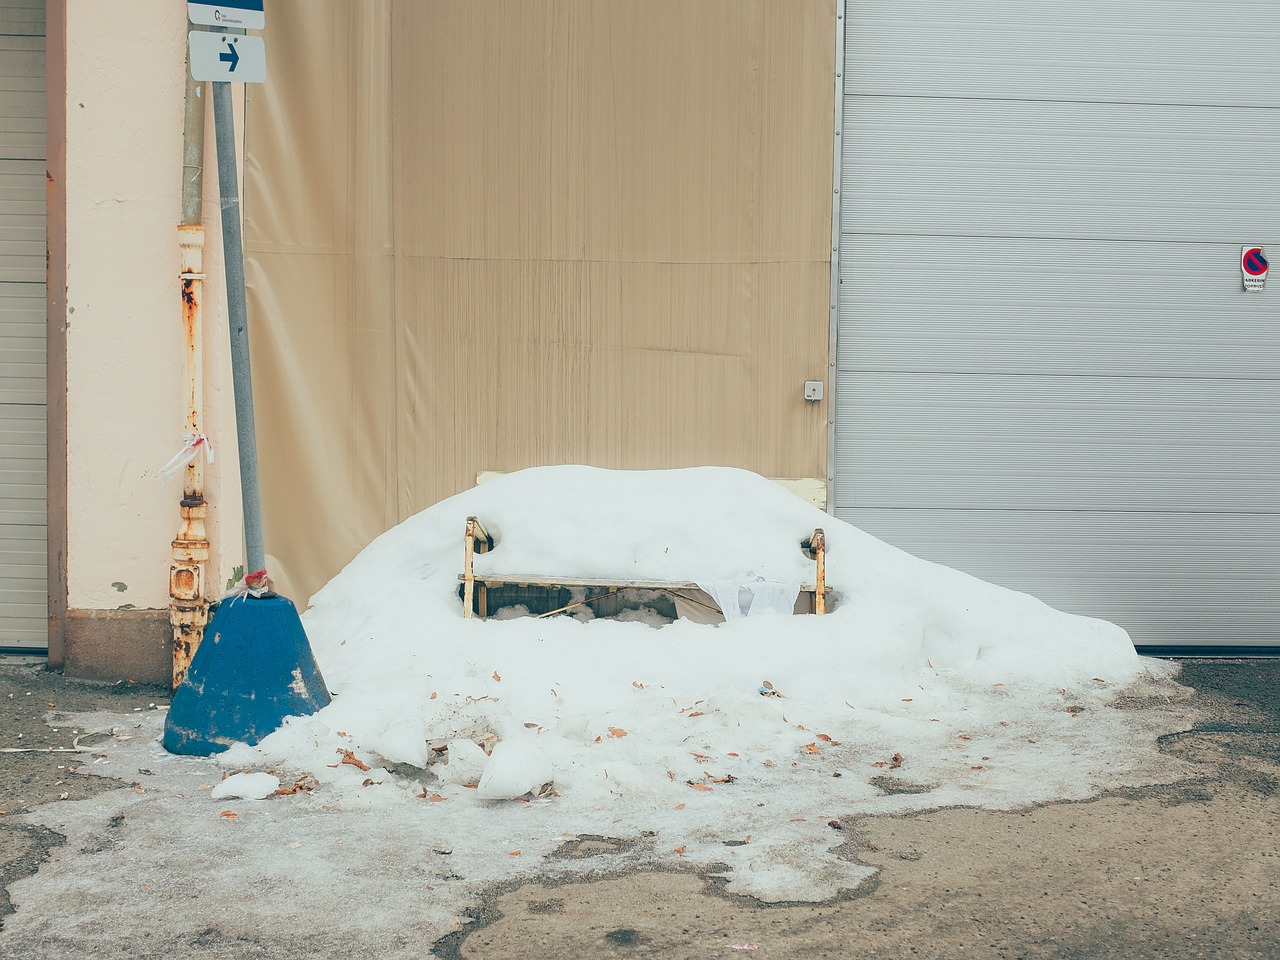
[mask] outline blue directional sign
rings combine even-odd
[[[265,46],[262,37],[193,31],[189,33],[189,61],[192,78],[198,81],[261,83],[266,81]]]
[[[188,0],[188,15],[191,22],[196,24],[235,28],[259,30],[263,29],[265,21],[264,0]]]

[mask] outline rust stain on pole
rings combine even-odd
[[[173,632],[173,685],[175,689],[183,680],[202,637],[208,618],[206,584],[210,547],[206,529],[207,507],[204,497],[203,455],[197,455],[184,470],[183,496],[180,504],[181,524],[172,545],[170,576],[170,620]],[[202,434],[202,273],[203,227],[199,225],[184,225],[179,227],[182,316],[185,343],[184,374],[185,431],[190,434]]]

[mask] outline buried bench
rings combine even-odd
[[[597,594],[537,615],[547,617],[614,595],[624,590],[646,590],[663,592],[685,603],[719,614],[721,609],[709,600],[696,582],[675,580],[553,576],[536,574],[476,573],[474,566],[475,553],[486,553],[494,547],[494,540],[476,516],[466,518],[463,572],[459,575],[464,618],[488,617],[488,591],[492,588],[510,586],[550,589],[580,589]],[[826,613],[825,536],[823,529],[818,528],[798,545],[815,561],[815,582],[800,584],[800,595],[811,597],[810,611],[820,615]]]

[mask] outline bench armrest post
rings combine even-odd
[[[463,605],[463,617],[469,619],[474,617],[473,609],[475,592],[474,555],[477,551],[482,553],[491,548],[493,540],[476,516],[467,517],[464,540]],[[486,616],[487,610],[481,608],[481,617]]]
[[[814,612],[818,615],[825,615],[825,556],[826,550],[824,529],[816,528],[810,540],[810,549],[816,562],[816,573],[814,603]]]

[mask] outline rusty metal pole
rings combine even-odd
[[[185,432],[191,435],[202,435],[203,362],[202,351],[203,252],[204,232],[201,215],[205,109],[204,85],[191,79],[188,71],[184,125],[184,145],[182,221],[178,228],[180,253],[181,312],[184,335],[184,382]],[[169,586],[171,627],[173,632],[172,680],[175,690],[183,680],[208,622],[209,601],[206,592],[210,546],[206,530],[207,506],[204,496],[204,458],[200,450],[184,470],[183,496],[180,502],[181,524],[172,546]]]

